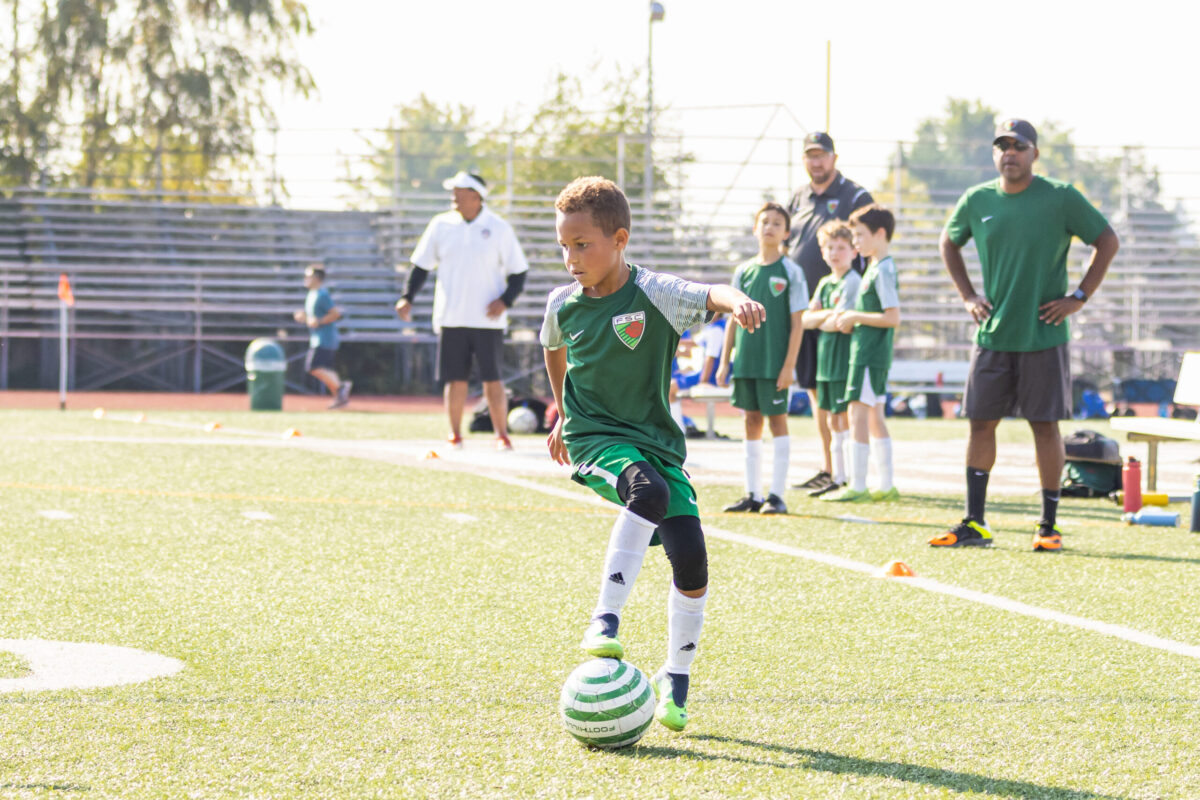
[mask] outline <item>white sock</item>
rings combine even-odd
[[[783,500],[787,485],[787,476],[790,460],[790,436],[785,436],[773,437],[774,458],[772,478],[770,486],[770,492]]]
[[[848,436],[848,431],[835,431],[832,436],[832,455],[833,473],[832,478],[834,482],[841,484],[845,484],[847,479],[846,472],[846,466],[845,447]]]
[[[851,477],[853,490],[860,492],[866,490],[870,453],[870,444],[853,441],[852,445],[853,459],[853,465]]]
[[[670,413],[672,418],[679,427],[681,431],[686,431],[685,423],[682,410],[682,405],[681,401],[677,400],[670,403],[669,406]]]
[[[599,599],[593,614],[593,618],[606,613],[614,614],[619,618],[640,568],[656,525],[624,508],[618,515],[611,532],[605,560]]]
[[[746,439],[744,443],[745,461],[745,483],[747,494],[755,499],[762,500],[761,486],[762,484],[761,473],[762,445],[761,439],[755,440]]]
[[[893,476],[892,443],[890,438],[876,439],[872,440],[871,445],[879,479],[879,489],[885,492],[893,488]]]
[[[704,617],[704,610],[707,594],[697,598],[689,597],[683,594],[672,584],[668,599],[668,650],[665,668],[667,672],[686,675],[690,673],[690,666],[696,655]]]

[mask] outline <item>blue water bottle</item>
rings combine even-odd
[[[1191,523],[1190,528],[1191,532],[1200,532],[1200,473],[1196,477],[1195,485],[1191,501]]]

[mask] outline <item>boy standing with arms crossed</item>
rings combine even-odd
[[[835,322],[838,314],[854,308],[861,281],[860,275],[851,268],[858,253],[854,248],[852,230],[846,222],[835,219],[822,226],[817,233],[823,259],[833,271],[819,281],[804,320],[804,328],[818,330],[816,388],[818,424],[823,418],[832,435],[831,447],[826,447],[824,453],[824,471],[831,475],[832,483],[809,491],[809,496],[817,497],[842,489],[847,483],[845,448],[849,435],[847,413],[848,402],[845,398],[852,334],[838,332]]]
[[[823,496],[822,500],[841,502],[891,501],[900,497],[893,484],[893,465],[891,441],[884,416],[887,394],[887,377],[892,362],[894,331],[900,321],[897,270],[888,252],[895,224],[894,217],[888,209],[873,203],[854,212],[849,219],[857,251],[869,260],[853,309],[837,314],[836,327],[843,333],[852,333],[846,395],[850,403],[850,423],[853,437],[851,485],[837,493]],[[868,492],[866,484],[872,442],[880,486],[876,492]]]
[[[674,732],[686,727],[690,666],[696,654],[707,591],[707,555],[693,488],[682,466],[687,452],[683,433],[671,418],[667,399],[672,359],[683,331],[703,320],[710,311],[724,311],[752,332],[766,319],[763,307],[732,287],[694,283],[625,263],[631,218],[628,202],[614,182],[592,176],[572,181],[556,198],[556,230],[565,265],[575,282],[551,291],[540,337],[554,398],[562,412],[546,443],[554,462],[574,465],[573,479],[623,507],[613,527],[606,554],[599,599],[581,645],[593,657],[622,658],[625,650],[617,637],[620,616],[648,547],[656,533],[671,564],[673,577],[668,599],[668,649],[666,662],[651,681],[659,698],[654,718]]]
[[[719,385],[726,385],[729,376],[731,354],[736,349],[732,405],[744,411],[745,434],[746,496],[723,509],[727,512],[759,512],[765,514],[787,514],[784,499],[790,455],[787,416],[788,391],[803,333],[803,317],[809,301],[806,280],[798,265],[783,255],[783,246],[790,232],[790,216],[780,204],[768,202],[756,213],[754,231],[760,247],[758,256],[743,263],[734,272],[733,285],[764,306],[771,322],[753,332],[727,325],[717,380]],[[769,424],[774,446],[773,468],[769,494],[764,501],[761,492],[762,436],[764,416]]]

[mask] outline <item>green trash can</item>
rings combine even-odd
[[[245,367],[247,374],[247,382],[251,410],[282,410],[282,403],[287,363],[285,353],[281,345],[273,339],[259,338],[251,342],[245,353]]]

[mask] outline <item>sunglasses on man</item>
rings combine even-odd
[[[1024,152],[1030,149],[1031,145],[1027,143],[1021,142],[1014,139],[1002,139],[994,142],[994,148],[1001,152],[1005,152],[1012,149],[1018,152]]]

